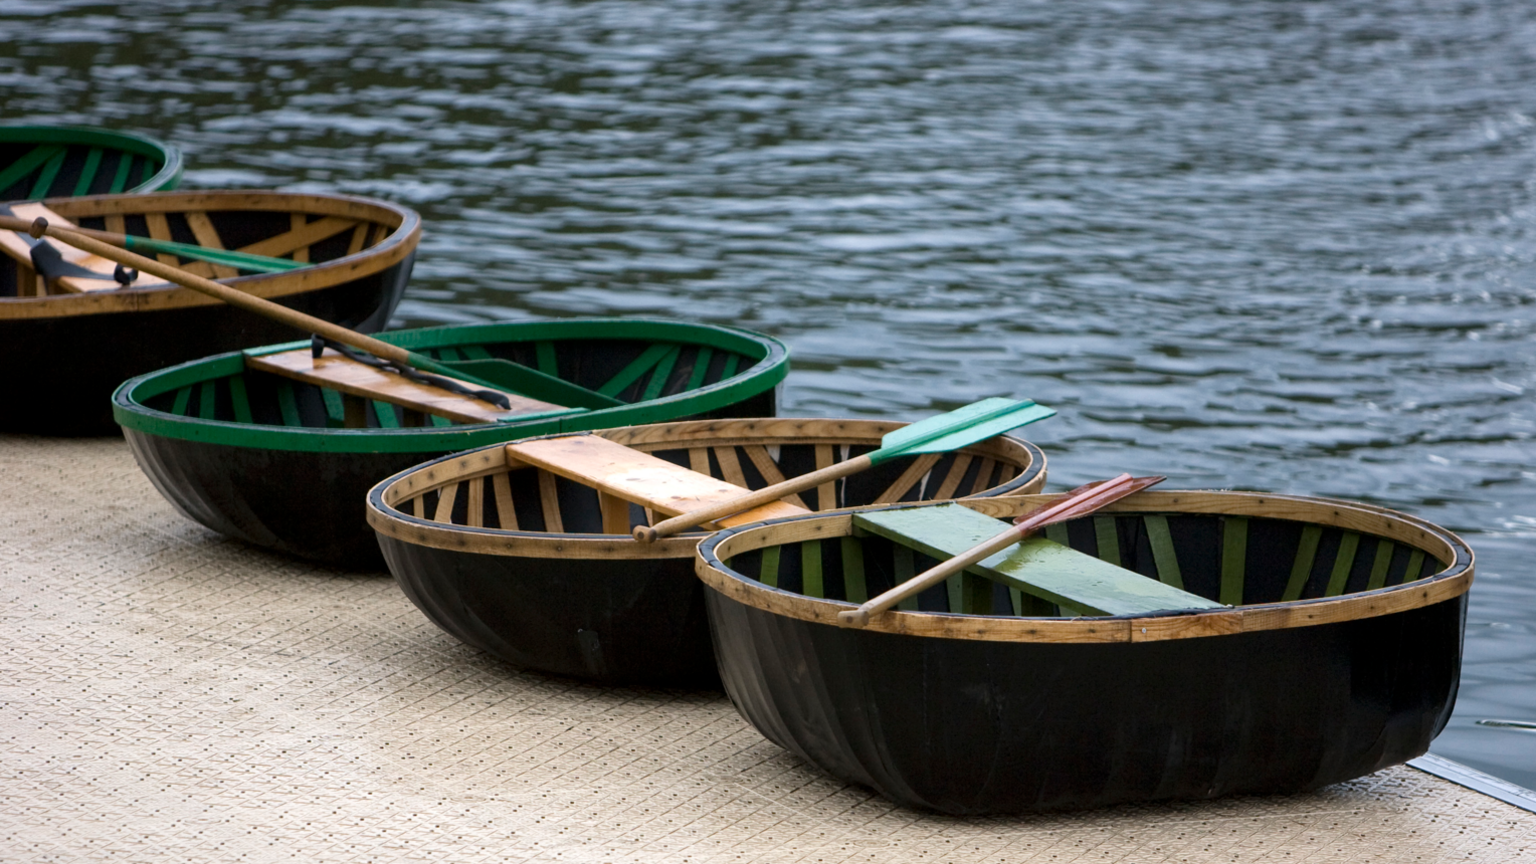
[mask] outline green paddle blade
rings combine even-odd
[[[497,358],[448,361],[433,360],[411,352],[409,356],[410,365],[421,370],[457,378],[488,389],[505,391],[570,408],[600,409],[628,404],[621,401],[511,361]]]
[[[256,255],[231,250],[213,249],[197,245],[128,235],[125,239],[124,246],[131,251],[166,253],[178,256],[260,273],[271,273],[284,272],[312,265],[287,259]]]
[[[868,454],[873,465],[901,456],[954,451],[1027,424],[1056,415],[1055,410],[1037,404],[1031,400],[1015,401],[995,396],[947,413],[928,418],[883,436],[881,448]]]

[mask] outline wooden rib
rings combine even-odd
[[[1184,586],[1166,515],[1152,514],[1144,517],[1144,523],[1158,576],[1159,581],[1182,590]]]
[[[725,482],[744,489],[749,488],[734,448],[730,446],[712,448],[716,458],[720,465]]]
[[[1218,602],[1230,606],[1238,606],[1243,603],[1246,561],[1248,519],[1244,517],[1223,517],[1221,521],[1222,549],[1219,595]]]
[[[1280,599],[1284,601],[1292,601],[1300,599],[1307,582],[1310,577],[1314,562],[1316,550],[1323,530],[1319,525],[1306,525],[1302,531],[1293,563],[1290,577]]]
[[[484,519],[484,479],[476,477],[466,481],[468,488],[466,523],[469,527],[482,527]]]
[[[955,493],[966,474],[973,457],[965,453],[959,453],[952,464],[948,473],[933,496],[935,500],[947,500],[955,497]]]
[[[743,446],[743,448],[750,460],[768,485],[773,485],[785,481],[784,476],[764,445],[757,444]],[[793,493],[780,499],[782,501],[798,508],[809,511],[810,509],[797,493]]]
[[[398,374],[355,361],[327,348],[320,358],[314,358],[309,348],[269,354],[247,354],[246,365],[250,368],[321,386],[357,396],[397,404],[409,409],[466,423],[491,423],[521,415],[561,409],[561,406],[508,393],[504,394],[513,407],[506,411],[487,402],[410,380]]]
[[[630,503],[623,499],[598,490],[598,494],[600,511],[602,520],[602,530],[604,534],[629,534],[631,530],[629,514]]]
[[[347,249],[347,255],[352,255],[362,251],[367,235],[367,227],[365,223],[359,223],[354,230]]]
[[[818,485],[817,490],[817,510],[831,510],[837,508],[836,491],[837,485],[834,481]],[[814,444],[815,466],[817,470],[821,470],[834,464],[834,454],[832,445],[828,444]]]
[[[1118,566],[1122,565],[1118,532],[1115,516],[1094,516],[1093,521],[1097,546],[1097,558],[1108,563]]]
[[[893,546],[893,574],[894,580],[897,585],[907,582],[916,575],[915,558],[913,551],[910,547],[898,544]],[[908,611],[916,611],[919,607],[918,595],[911,595],[898,601],[897,609]]]
[[[925,454],[916,458],[909,467],[883,492],[871,503],[876,504],[896,503],[922,478],[926,475],[944,454]]]
[[[331,216],[307,223],[302,227],[240,248],[236,250],[248,254],[281,257],[329,238],[356,225],[356,220]]]
[[[441,523],[451,523],[451,517],[459,487],[459,483],[452,483],[442,488],[432,520]]]
[[[492,485],[498,512],[499,527],[506,530],[519,530],[508,474],[504,472],[499,472],[492,475]]]
[[[781,550],[781,546],[771,546],[762,550],[760,570],[758,579],[762,584],[772,587],[777,587]]]
[[[148,212],[145,216],[150,238],[157,240],[169,241],[173,239],[167,217],[164,213]],[[180,259],[175,255],[167,253],[157,253],[155,257],[162,263],[172,266],[180,266]]]
[[[1365,590],[1374,590],[1384,587],[1394,550],[1394,544],[1389,540],[1383,538],[1378,541],[1376,553],[1370,575]]]
[[[555,475],[541,469],[538,473],[538,481],[541,502],[545,523],[545,531],[551,533],[564,533],[563,521],[561,516]]]
[[[1411,553],[1402,579],[1399,584],[1405,584],[1416,580],[1422,576],[1424,563],[1426,557],[1423,550],[1415,548]]]
[[[815,598],[821,598],[825,596],[825,589],[823,575],[821,542],[817,540],[810,540],[800,544],[801,555],[802,591],[803,595]]]
[[[863,603],[869,599],[865,574],[862,543],[852,537],[842,537],[840,542],[843,571],[845,598],[848,602]]]
[[[713,476],[710,467],[707,448],[698,447],[692,448],[688,451],[690,467],[694,472],[707,476]]]
[[[308,224],[307,217],[302,213],[295,212],[290,214],[290,233],[297,233],[303,230]],[[301,263],[310,263],[310,253],[309,244],[306,245],[294,250],[292,254],[292,260]]]
[[[190,228],[198,244],[211,250],[224,250],[224,245],[212,221],[204,211],[191,211],[184,214]],[[236,268],[220,265],[214,265],[207,262],[192,262],[196,264],[202,264],[211,271],[211,278],[230,278],[238,275]],[[182,268],[192,272],[192,264]]]
[[[996,461],[991,458],[984,458],[981,462],[975,479],[966,494],[973,495],[990,488],[990,478],[996,466]]]
[[[1341,539],[1339,547],[1325,592],[1325,597],[1335,597],[1343,594],[1358,551],[1360,533],[1345,532]]]

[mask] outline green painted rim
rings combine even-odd
[[[720,326],[648,319],[577,319],[573,320],[467,325],[376,333],[376,338],[414,350],[476,344],[545,340],[602,339],[684,343],[732,351],[756,362],[727,380],[682,393],[623,406],[514,423],[485,424],[427,428],[351,429],[281,427],[187,417],[149,408],[145,401],[192,384],[236,374],[244,368],[244,353],[261,354],[306,347],[310,343],[303,341],[222,354],[174,366],[128,380],[113,393],[113,417],[124,429],[147,435],[231,446],[290,451],[364,453],[435,453],[456,451],[524,437],[668,421],[717,410],[775,388],[788,374],[788,350],[780,341],[758,333]]]
[[[178,186],[184,170],[183,157],[178,148],[154,138],[138,134],[84,127],[33,125],[0,126],[0,143],[30,142],[40,144],[61,144],[110,148],[161,161],[161,168],[147,180],[134,187],[124,190],[124,194],[174,190]]]

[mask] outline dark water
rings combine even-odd
[[[1311,2],[761,2],[240,3],[0,2],[0,115],[7,121],[79,122],[152,132],[185,148],[188,187],[270,186],[379,195],[419,208],[429,228],[400,324],[640,313],[748,326],[783,338],[795,351],[786,413],[915,417],[991,395],[1031,396],[1062,411],[1031,433],[1048,451],[1057,488],[1123,471],[1168,473],[1172,486],[1249,488],[1356,498],[1405,509],[1462,532],[1479,554],[1459,709],[1435,752],[1536,787],[1536,733],[1474,722],[1536,718],[1536,196],[1536,5],[1523,0]]]

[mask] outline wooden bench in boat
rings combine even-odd
[[[396,373],[358,362],[328,348],[317,359],[308,348],[271,353],[247,352],[245,361],[248,368],[279,375],[352,395],[399,405],[409,410],[440,416],[463,423],[492,423],[514,418],[525,419],[534,414],[571,411],[566,407],[510,393],[505,394],[512,406],[506,410],[479,399],[413,381]],[[477,385],[451,379],[472,389],[478,389]]]
[[[600,495],[605,533],[626,534],[630,531],[628,504],[634,503],[670,517],[745,494],[749,490],[595,435],[589,434],[514,442],[505,448],[509,463],[522,462],[597,489]],[[809,514],[808,510],[780,500],[724,518],[708,526],[729,527],[775,518]]]
[[[115,278],[117,263],[48,237],[34,239],[18,232],[0,231],[0,250],[23,264],[26,272],[32,272],[32,250],[35,245],[45,245],[58,252],[63,264],[72,269],[78,268],[75,274],[60,276],[49,281],[58,288],[71,293],[83,293],[119,289],[123,287]],[[51,224],[67,227],[76,227],[72,222],[38,202],[22,202],[0,208],[19,218],[30,220],[43,217]],[[168,285],[165,280],[146,275],[132,283],[135,288]]]
[[[1220,604],[1079,552],[1045,537],[1032,537],[977,564],[971,571],[1074,612],[1087,615],[1146,614],[1165,610],[1224,608]],[[854,529],[878,535],[941,560],[952,558],[999,534],[1005,524],[956,503],[946,505],[854,513]]]

